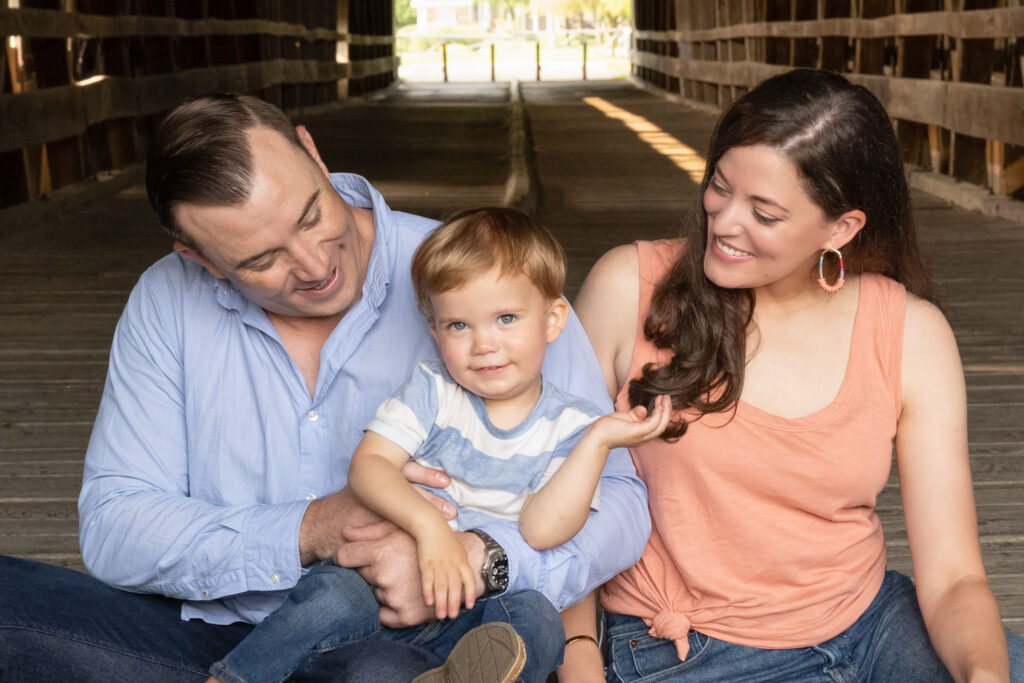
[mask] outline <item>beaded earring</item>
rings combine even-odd
[[[845,282],[844,278],[845,274],[843,258],[841,252],[837,249],[828,247],[821,250],[818,269],[819,271],[818,285],[826,292],[833,294],[839,291],[844,286]],[[839,275],[834,284],[829,284],[825,279],[823,271],[823,265],[825,256],[830,252],[836,254],[839,260]]]

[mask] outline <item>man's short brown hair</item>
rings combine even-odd
[[[147,154],[146,185],[151,205],[165,230],[176,240],[190,246],[195,246],[175,219],[174,210],[179,204],[193,204],[203,206],[240,206],[247,202],[252,191],[254,169],[247,131],[258,126],[265,126],[282,134],[288,141],[306,151],[292,123],[278,107],[252,96],[230,93],[218,93],[185,101],[170,112],[157,129]]]

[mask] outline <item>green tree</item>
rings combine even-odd
[[[411,6],[411,0],[394,0],[394,15],[396,28],[400,28],[404,26],[416,23],[416,12]]]

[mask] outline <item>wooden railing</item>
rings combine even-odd
[[[293,0],[289,3],[216,1],[176,2],[168,0],[52,0],[22,1],[20,9],[0,9],[0,77],[3,85],[0,104],[0,208],[36,201],[63,187],[89,180],[109,178],[129,169],[136,180],[151,130],[160,117],[184,98],[216,91],[234,91],[258,95],[289,111],[327,104],[348,96],[387,87],[395,80],[397,71],[390,5],[372,0]],[[37,7],[77,5],[78,11]]]
[[[996,195],[1024,199],[1024,90],[1021,75],[1024,70],[1024,6],[1006,6],[1008,0],[773,0],[638,0],[632,59],[635,78],[692,102],[721,109],[760,80],[796,67],[819,67],[841,72],[877,95],[893,118],[908,164],[986,188]]]

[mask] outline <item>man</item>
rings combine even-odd
[[[0,566],[0,678],[15,680],[95,679],[202,680],[208,668],[279,604],[307,565],[324,558],[356,569],[375,589],[383,625],[398,628],[431,619],[432,610],[422,603],[414,543],[407,534],[376,519],[344,490],[349,459],[376,407],[404,380],[419,361],[437,353],[416,305],[408,268],[416,246],[437,222],[389,210],[380,194],[359,176],[328,173],[307,131],[294,128],[278,109],[255,98],[223,94],[183,103],[157,129],[148,159],[147,190],[162,224],[175,239],[174,251],[144,273],[127,303],[112,344],[108,377],[88,450],[79,509],[83,560],[93,577],[4,557]],[[611,456],[602,478],[602,508],[570,544],[539,554],[523,542],[513,522],[459,534],[473,567],[482,569],[477,591],[484,596],[521,588],[539,589],[561,610],[638,558],[650,533],[645,492],[624,450]],[[413,646],[375,644],[373,652],[330,652],[310,659],[295,677],[302,680],[407,679],[439,663]],[[548,353],[544,376],[562,388],[610,407],[602,377],[576,317]],[[409,480],[435,488],[448,482],[442,473],[406,466]],[[455,511],[436,499],[448,517]]]

